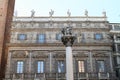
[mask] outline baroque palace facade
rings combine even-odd
[[[66,62],[65,47],[61,41],[62,32],[61,34],[61,32],[62,28],[70,26],[72,27],[74,35],[76,36],[76,39],[72,48],[73,50],[73,68],[74,80],[117,80],[115,70],[113,64],[114,64],[113,59],[113,39],[111,38],[110,27],[111,24],[107,21],[107,18],[105,14],[105,12],[103,16],[89,16],[88,17],[87,12],[85,16],[59,16],[53,17],[52,15],[49,17],[34,17],[34,14],[30,17],[13,17],[13,21],[11,27],[10,39],[10,43],[7,44],[8,48],[8,55],[6,69],[5,76],[5,80],[10,80],[8,79],[17,80],[66,80]]]

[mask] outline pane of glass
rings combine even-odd
[[[66,71],[65,70],[64,61],[58,61],[58,73],[62,73]]]
[[[17,73],[23,73],[23,61],[18,61],[17,64]]]
[[[56,34],[56,40],[61,40],[61,34]]]
[[[78,66],[79,72],[85,72],[84,61],[78,61]]]
[[[44,67],[44,65],[42,61],[41,63],[41,73],[43,73]]]
[[[98,40],[102,39],[102,34],[95,34],[95,38]]]
[[[44,43],[45,41],[45,34],[39,34],[38,37],[38,42],[40,43]]]
[[[44,71],[44,62],[42,61],[38,61],[37,68],[37,72],[39,73],[43,73]]]
[[[104,72],[105,70],[105,68],[104,61],[98,61],[98,68],[99,72]]]
[[[25,40],[26,39],[26,35],[24,34],[19,34],[18,39],[21,40]]]

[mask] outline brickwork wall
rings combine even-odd
[[[11,21],[12,21],[12,17],[14,8],[14,4],[15,0],[0,0],[0,79],[1,80],[1,77],[5,76],[4,75],[5,67],[6,63],[6,59],[7,55],[6,54],[7,50],[6,52],[6,42],[7,42],[10,40],[6,37],[8,37],[10,32],[9,33],[10,27],[9,29],[10,25]]]

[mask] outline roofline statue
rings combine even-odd
[[[89,17],[88,16],[88,12],[86,8],[85,10],[85,16]]]
[[[54,12],[51,8],[51,11],[49,13],[50,17],[52,17],[54,13]]]
[[[35,16],[35,12],[33,8],[31,11],[31,17],[34,17]]]
[[[69,18],[71,15],[71,13],[69,9],[68,8],[67,14]]]
[[[106,11],[103,11],[102,13],[105,18],[106,16]]]

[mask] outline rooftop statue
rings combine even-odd
[[[32,10],[31,11],[31,17],[34,17],[35,13],[34,9]]]
[[[51,11],[49,13],[50,17],[52,17],[54,13],[54,12],[51,8]]]
[[[105,18],[106,16],[106,11],[103,11],[102,13]]]
[[[69,18],[71,15],[71,13],[68,8],[67,14]]]
[[[89,11],[85,10],[85,15],[88,16],[88,12]]]

